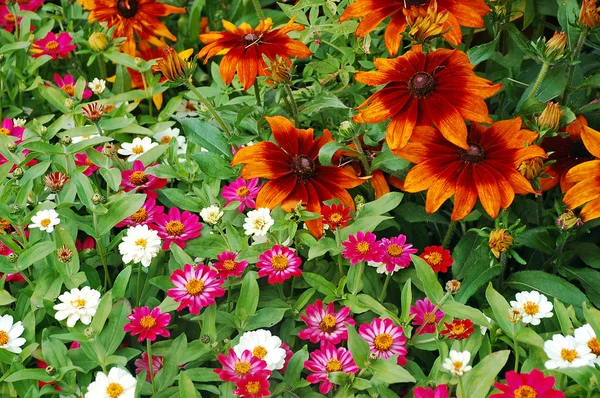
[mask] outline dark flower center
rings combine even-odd
[[[424,97],[428,96],[432,92],[433,92],[436,86],[436,82],[435,78],[431,75],[425,72],[418,72],[411,77],[408,83],[408,88],[412,95],[416,97]]]
[[[125,18],[131,18],[135,16],[139,8],[139,4],[137,0],[117,0],[117,11],[119,15]]]
[[[471,163],[475,164],[480,163],[484,160],[484,152],[483,148],[479,145],[475,143],[468,143],[470,150],[458,149],[458,153],[460,157],[464,162]]]
[[[258,34],[253,32],[253,33],[246,34],[243,38],[244,44],[248,45],[257,44],[260,40],[261,36]]]
[[[420,6],[428,4],[431,1],[429,0],[404,0],[405,7],[407,8],[413,6],[419,7]]]
[[[570,157],[577,159],[593,159],[593,157],[582,142],[580,141],[581,142],[576,142],[572,145],[570,153]]]
[[[315,165],[314,161],[309,158],[305,156],[297,155],[292,158],[292,163],[291,165],[293,173],[298,177],[304,180],[312,179],[315,175]]]

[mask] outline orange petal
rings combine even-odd
[[[429,189],[426,198],[426,208],[427,213],[431,214],[437,211],[445,201],[454,195],[457,181],[459,175],[457,175],[458,168],[462,165],[458,162],[453,162],[446,167]]]
[[[258,71],[258,55],[255,46],[249,46],[242,54],[237,64],[237,74],[240,81],[244,89],[247,90],[255,83],[257,77]]]
[[[497,184],[492,174],[483,167],[473,167],[474,182],[478,193],[479,198],[486,212],[493,218],[497,218],[500,207],[500,195]]]
[[[581,138],[585,146],[589,152],[597,158],[600,158],[600,132],[585,126],[584,125],[581,134]]]
[[[257,207],[265,207],[272,209],[283,202],[294,189],[297,183],[297,177],[292,174],[288,174],[288,175],[278,178],[272,180],[262,187],[257,197]]]
[[[585,203],[600,198],[600,177],[596,177],[581,181],[571,188],[564,196],[563,201],[569,208],[573,209],[580,206]]]
[[[475,187],[472,169],[472,165],[464,168],[458,179],[455,190],[454,206],[451,218],[452,221],[457,221],[466,217],[472,210],[475,205],[478,195]]]
[[[271,128],[273,136],[279,145],[289,154],[298,154],[298,137],[297,130],[292,122],[283,116],[277,116],[269,117],[265,117]]]
[[[459,147],[465,149],[469,149],[467,142],[468,135],[466,125],[463,118],[453,105],[445,98],[439,95],[434,92],[422,102],[426,110],[426,114],[447,140]]]
[[[600,172],[600,160],[591,160],[593,161],[588,161],[571,168],[565,176],[565,181],[569,183],[576,183],[583,180],[587,179],[592,176],[598,175]]]
[[[390,192],[390,189],[383,172],[380,170],[376,170],[372,172],[371,183],[374,189],[375,193],[375,198],[377,199],[386,194]]]
[[[389,147],[393,150],[402,148],[408,143],[417,122],[419,101],[415,99],[409,99],[406,108],[400,113],[393,117],[386,130],[386,140]]]
[[[581,215],[585,221],[589,221],[600,217],[600,199],[596,199],[596,200],[591,201],[582,208]]]
[[[305,185],[307,196],[306,210],[316,213],[321,213],[321,205],[318,194],[312,184],[309,183]],[[323,233],[323,225],[322,218],[321,217],[312,220],[308,220],[305,222],[308,229],[311,233],[317,239],[321,237]]]

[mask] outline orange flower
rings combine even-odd
[[[452,221],[461,220],[472,211],[478,196],[485,211],[493,218],[497,217],[500,208],[505,209],[513,202],[515,193],[526,194],[535,192],[528,180],[518,172],[517,168],[523,161],[537,157],[547,157],[542,148],[532,145],[524,147],[537,138],[537,134],[527,130],[521,130],[522,119],[518,118],[495,123],[487,129],[476,123],[472,123],[468,141],[468,151],[456,146],[444,139],[438,131],[429,127],[418,127],[411,143],[395,154],[417,164],[407,174],[404,184],[404,190],[412,193],[427,190],[426,203],[426,211],[431,214],[438,210],[445,201],[454,195],[454,208],[451,217]]]
[[[387,128],[387,143],[392,150],[404,147],[411,136],[415,126],[436,126],[444,137],[457,146],[467,149],[467,130],[464,120],[487,123],[493,122],[488,115],[488,108],[483,99],[494,95],[502,86],[476,76],[466,54],[457,50],[439,49],[426,55],[419,48],[413,49],[395,59],[376,59],[374,63],[378,71],[358,72],[355,77],[357,81],[373,86],[386,85],[382,89],[375,93],[358,107],[361,111],[352,120],[361,123],[378,123],[390,118],[392,119]]]
[[[244,180],[257,177],[271,179],[259,192],[256,202],[257,208],[266,207],[271,209],[280,204],[285,211],[292,211],[301,201],[308,211],[320,214],[322,201],[337,198],[344,204],[354,209],[354,202],[346,190],[361,185],[363,181],[347,170],[333,166],[321,166],[318,161],[318,154],[321,147],[333,139],[327,129],[322,136],[315,140],[313,129],[298,129],[287,119],[281,116],[265,117],[272,130],[274,138],[279,145],[266,141],[242,148],[236,154],[231,165],[244,164],[241,175]],[[320,237],[323,232],[322,218],[305,221],[309,230],[315,237]]]
[[[220,64],[220,74],[226,85],[231,83],[237,71],[238,77],[245,90],[249,88],[255,83],[257,75],[266,76],[268,67],[263,59],[263,55],[272,62],[276,61],[278,55],[286,60],[290,57],[306,58],[313,54],[301,41],[289,38],[288,33],[295,31],[303,31],[304,27],[294,23],[293,18],[284,26],[277,29],[272,29],[273,24],[271,18],[262,20],[254,30],[248,23],[243,23],[238,27],[227,21],[222,21],[226,32],[211,32],[199,35],[200,39],[206,46],[198,53],[198,58],[205,57],[204,64],[213,56],[225,54]]]
[[[136,47],[134,33],[141,39],[158,46],[165,45],[157,37],[165,37],[173,41],[178,40],[158,18],[186,12],[184,8],[176,7],[152,0],[82,0],[83,8],[91,11],[88,17],[90,23],[96,21],[106,24],[108,28],[116,27],[113,33],[113,38],[123,37],[127,38],[119,50],[134,56]]]
[[[401,34],[406,30],[407,22],[403,10],[413,6],[427,9],[430,4],[430,0],[357,0],[349,5],[340,17],[340,22],[353,18],[362,18],[355,32],[357,37],[364,37],[374,30],[384,19],[391,17],[384,36],[385,43],[389,53],[393,56],[397,54],[402,38]],[[444,26],[444,31],[450,29],[444,36],[453,46],[458,46],[462,40],[461,26],[479,28],[485,26],[482,17],[490,11],[484,0],[438,0],[437,4],[440,12],[447,10],[449,14]]]

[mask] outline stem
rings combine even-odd
[[[103,133],[101,128],[100,127],[98,122],[94,122],[96,123],[93,123],[99,136],[103,136]]]
[[[455,221],[450,224],[442,242],[442,247],[444,248],[448,248],[448,244],[449,244],[453,234],[456,228],[456,223]]]
[[[354,144],[356,148],[356,152],[358,153],[359,157],[365,171],[369,176],[370,174],[370,167],[368,161],[368,160],[362,149],[362,146],[359,139],[356,136],[352,138],[353,144]]]
[[[259,0],[252,0],[253,4],[260,21],[264,20],[265,19],[260,5]]]
[[[530,99],[534,97],[541,84],[545,77],[549,69],[550,64],[546,62],[544,62],[541,69],[531,90],[527,98],[528,99]]]
[[[148,89],[148,85],[146,77],[146,72],[140,72],[143,84],[146,97],[148,99],[149,107],[149,116],[153,117],[152,116],[153,110],[152,101],[152,97],[153,96],[149,95]]]
[[[292,109],[292,115],[294,119],[296,128],[297,127],[299,127],[299,111],[297,105],[290,87],[287,83],[283,86],[284,90],[287,95],[289,100],[290,106]]]
[[[571,85],[573,81],[575,69],[576,65],[574,64],[578,59],[580,55],[582,48],[588,33],[588,29],[583,29],[580,34],[577,41],[576,45],[571,57],[571,64],[569,68],[565,92],[562,98],[561,103],[563,106],[566,105],[570,94],[572,91]]]
[[[261,105],[260,89],[258,85],[258,80],[256,80],[254,84],[254,91],[256,99],[257,105],[259,108]]]
[[[147,344],[147,352],[149,364],[149,374],[152,386],[153,393],[153,395],[156,391],[154,380],[153,367],[153,362],[151,348],[151,343],[149,339],[146,340]]]
[[[142,264],[140,263],[137,276],[136,291],[136,301],[138,306],[140,305],[141,301],[141,291],[140,293],[141,282]]]
[[[443,303],[450,297],[451,293],[447,292],[442,298],[439,303],[436,303],[433,310],[430,312],[428,317],[424,319],[422,324],[418,327],[413,335],[412,335],[407,344],[408,345],[412,344],[412,342],[416,336],[418,336],[432,318],[435,318],[436,314],[436,313],[440,308]]]
[[[352,293],[355,297],[357,294],[360,286],[360,282],[365,269],[365,262],[363,261],[359,263],[358,268],[359,266],[358,273],[356,276],[355,285]]]
[[[462,377],[459,376],[459,385],[461,393],[461,397],[464,393],[464,389]],[[457,398],[459,398],[458,391],[457,393]]]
[[[232,310],[230,307],[231,307],[230,302],[231,304],[231,286],[229,286],[227,290],[227,296],[226,307],[228,312]]]
[[[542,195],[537,195],[537,199],[536,197],[537,203],[537,219],[538,225],[542,225],[543,216],[543,212],[544,206],[543,199]]]
[[[229,241],[225,233],[219,224],[215,225],[219,233],[224,240],[229,251],[232,251],[232,249]]]
[[[215,109],[205,97],[200,93],[196,87],[186,80],[185,83],[186,87],[194,93],[200,102],[202,102],[213,116],[218,123],[226,134],[229,139],[232,135],[231,132],[220,116],[218,114]]]
[[[98,54],[97,57],[98,62],[100,71],[100,75],[101,79],[106,79],[107,75],[106,65],[102,54]]]
[[[515,358],[514,371],[518,373],[519,363],[519,345],[517,340],[515,336],[514,340],[515,356]]]
[[[391,274],[387,273],[389,274],[386,274],[386,277],[383,288],[379,297],[379,301],[381,302],[385,299],[388,286],[391,279]]]
[[[104,284],[103,288],[106,292],[108,283],[108,287],[112,287],[112,281],[109,273],[105,249],[102,243],[101,238],[96,237],[95,239],[98,250],[98,253],[101,259],[101,261],[104,271],[105,277]],[[95,213],[93,216],[94,229],[97,235],[97,216]]]
[[[293,297],[295,285],[296,277],[292,277],[291,288],[289,299],[291,300]]]
[[[338,254],[336,257],[338,264],[340,276],[340,280],[344,275],[343,268],[343,264],[342,255]],[[340,227],[336,225],[335,235],[337,247],[341,247]]]

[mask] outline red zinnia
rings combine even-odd
[[[294,276],[301,276],[302,272],[300,266],[302,262],[295,252],[284,246],[275,245],[269,250],[259,256],[259,260],[256,266],[259,269],[258,274],[259,277],[268,276],[268,283],[271,284],[282,283],[286,280]]]
[[[131,336],[139,335],[138,342],[141,342],[145,340],[154,341],[158,335],[165,337],[170,337],[170,332],[165,327],[168,325],[171,319],[171,315],[167,313],[163,314],[158,306],[152,310],[146,306],[133,309],[133,313],[126,317],[131,321],[124,326],[124,331],[131,332]]]
[[[163,245],[163,250],[168,250],[171,243],[175,244],[182,248],[186,246],[186,241],[200,237],[203,225],[199,221],[199,216],[186,211],[181,212],[178,208],[169,209],[168,214],[162,213],[155,215],[155,225],[154,229],[158,230],[158,235],[164,240]]]
[[[446,336],[450,339],[455,339],[460,340],[467,339],[474,331],[473,322],[469,319],[463,320],[459,320],[453,319],[452,323],[448,323],[444,322],[446,328],[439,333]]]
[[[140,160],[135,160],[132,166],[132,170],[128,170],[122,171],[122,179],[121,186],[125,192],[133,191],[146,193],[149,199],[156,199],[157,197],[155,190],[162,188],[169,182],[165,179],[154,176],[145,172],[148,170]],[[150,167],[156,165],[156,164],[147,166]]]
[[[270,384],[268,380],[264,375],[260,374],[249,374],[247,377],[237,382],[236,385],[237,389],[232,392],[236,395],[243,398],[259,398],[266,397],[271,395],[269,389]]]
[[[419,256],[423,259],[430,265],[434,272],[447,272],[449,267],[451,267],[454,261],[451,255],[449,250],[445,249],[441,246],[426,246],[424,252]]]
[[[247,378],[252,375],[266,379],[271,375],[271,371],[266,368],[266,362],[254,356],[251,350],[245,350],[238,358],[238,356],[233,349],[229,349],[228,355],[220,354],[217,358],[222,365],[222,369],[216,369],[212,370],[224,381],[229,382],[238,382]]]
[[[502,392],[500,393],[491,394],[488,398],[503,398],[524,397],[547,398],[564,398],[564,393],[553,389],[555,382],[555,378],[551,376],[545,377],[543,373],[537,369],[533,369],[530,373],[525,373],[519,374],[514,371],[510,371],[506,373],[506,380],[507,384],[503,384],[498,382],[494,383],[494,387]]]
[[[323,205],[321,209],[321,214],[323,219],[323,223],[329,227],[330,229],[334,230],[338,227],[343,228],[348,225],[348,223],[352,218],[350,215],[350,208],[345,206],[341,204],[334,204],[330,205]]]

